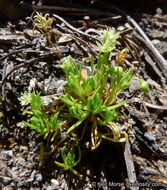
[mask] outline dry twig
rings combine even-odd
[[[136,174],[134,166],[133,159],[130,146],[128,139],[125,144],[124,156],[127,170],[129,182],[131,184],[133,184],[137,182]],[[138,187],[134,187],[130,185],[130,189],[132,190],[136,190],[140,189]]]
[[[144,39],[144,41],[147,47],[151,50],[158,62],[157,62],[164,76],[167,78],[167,63],[165,59],[163,57],[155,47],[147,36],[141,28],[136,22],[134,19],[129,16],[127,16],[128,21],[133,25],[142,36]]]

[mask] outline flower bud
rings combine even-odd
[[[150,92],[149,86],[147,82],[146,81],[142,81],[141,79],[139,86],[140,90],[146,93]]]

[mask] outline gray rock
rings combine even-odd
[[[14,186],[9,185],[9,186],[4,187],[3,190],[15,190]]]
[[[57,92],[58,94],[62,92],[63,92],[63,87],[68,83],[66,81],[62,80],[57,80],[56,82],[57,88]]]
[[[31,172],[27,170],[25,170],[20,173],[19,174],[20,177],[27,177],[31,175]]]
[[[20,179],[18,178],[12,178],[13,182],[15,183],[19,183]]]
[[[52,186],[53,185],[58,186],[59,184],[59,182],[55,179],[51,179]]]
[[[2,157],[12,158],[13,156],[13,151],[11,150],[7,151],[1,151],[0,153],[4,156]]]
[[[35,176],[37,172],[36,171],[35,169],[31,174],[30,178],[26,181],[29,182],[33,182],[35,180]]]
[[[18,158],[14,159],[14,163],[17,167],[20,166],[18,167],[22,166],[25,166],[25,160],[24,159],[20,157],[21,158]]]
[[[9,177],[0,176],[0,181],[3,185],[7,185],[11,183],[12,179]]]
[[[37,174],[36,176],[36,180],[39,182],[43,181],[41,180],[43,179],[41,174]]]
[[[129,82],[131,83],[131,84],[129,88],[130,93],[132,93],[136,91],[137,90],[139,90],[139,81],[135,80],[133,80]]]

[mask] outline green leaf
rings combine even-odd
[[[42,107],[42,102],[40,98],[40,91],[39,93],[37,92],[36,91],[36,96],[33,92],[31,95],[31,102],[30,100],[31,107],[30,105],[31,109],[32,110],[40,110]]]
[[[51,129],[52,128],[55,132],[59,127],[59,123],[60,121],[58,119],[59,112],[57,112],[54,116],[50,118]]]
[[[119,33],[115,33],[115,30],[111,29],[107,30],[104,30],[102,31],[104,36],[103,43],[101,44],[98,42],[95,43],[98,45],[98,46],[100,50],[100,52],[109,52],[109,53],[113,50],[114,50],[117,43],[117,41],[116,41],[119,37]]]
[[[69,106],[69,110],[72,116],[80,120],[84,115],[83,111],[79,108],[79,104],[75,103],[74,104],[74,105],[70,107]]]
[[[74,150],[74,146],[73,145],[70,149],[69,153],[67,155],[67,159],[66,157],[67,163],[68,165],[72,167],[73,167],[75,156]]]
[[[85,94],[89,94],[93,89],[95,89],[96,84],[95,79],[95,77],[94,76],[90,76],[86,78],[82,85],[81,85],[85,92]]]
[[[150,92],[149,86],[147,82],[140,79],[136,77],[132,77],[131,80],[138,80],[139,82],[139,88],[141,91],[146,93]]]
[[[33,113],[35,117],[40,118],[44,117],[43,116],[42,112],[38,110],[32,110]]]
[[[65,145],[63,148],[61,152],[62,158],[64,162],[65,163],[61,163],[56,161],[55,162],[58,166],[62,167],[66,170],[69,170],[70,168],[71,172],[72,172],[76,175],[80,177],[82,177],[81,173],[80,175],[75,169],[72,168],[75,166],[80,162],[81,156],[81,152],[79,146],[78,149],[79,153],[79,157],[77,161],[76,162],[74,161],[75,157],[74,146],[73,144],[72,147],[71,147],[69,152],[68,153],[66,159],[64,153],[65,149]]]
[[[128,99],[125,99],[124,101],[118,104],[111,106],[108,107],[108,110],[113,110],[120,107],[126,103]]]
[[[30,128],[34,130],[35,128],[36,130],[36,126],[27,122],[23,121],[24,124]]]
[[[105,111],[105,120],[107,123],[112,121],[116,119],[118,117],[118,113],[114,110],[110,111],[110,110],[106,108]]]
[[[94,76],[94,63],[92,55],[90,58],[91,70],[91,76]]]
[[[39,153],[41,157],[44,155],[44,142],[41,142],[40,145],[40,149]]]
[[[51,141],[52,143],[58,133],[57,130],[53,135],[51,139]]]
[[[64,163],[61,163],[57,161],[55,161],[55,165],[56,164],[59,166],[64,168],[65,170],[66,167]]]
[[[79,146],[78,147],[78,160],[72,165],[75,166],[78,164],[79,164],[79,163],[81,159],[81,150]]]
[[[59,97],[61,101],[62,101],[66,104],[70,106],[73,106],[74,104],[75,103],[70,100],[68,99],[70,98],[64,97],[60,97],[62,96]]]
[[[124,75],[123,68],[121,67],[114,66],[110,68],[111,73],[117,75]]]
[[[43,118],[43,120],[45,124],[46,129],[50,129],[51,125],[49,119],[50,118]]]
[[[40,133],[45,132],[45,126],[41,118],[33,117],[30,119],[30,121],[35,127],[36,132]]]
[[[97,88],[93,95],[88,97],[87,100],[87,107],[88,111],[93,112],[95,114],[97,114],[99,111],[100,106],[101,108],[102,103],[102,99],[100,93],[101,89],[101,85],[98,89]]]
[[[66,159],[64,155],[64,152],[66,147],[64,146],[61,152],[61,155],[64,163],[66,163]]]

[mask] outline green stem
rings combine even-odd
[[[117,108],[120,107],[126,103],[128,99],[125,99],[124,101],[118,104],[108,107],[109,110],[112,110]]]
[[[73,173],[79,177],[83,177],[83,175],[78,173],[74,168],[70,168],[70,169]]]
[[[89,115],[89,112],[87,112],[84,117],[80,120],[78,121],[68,129],[67,133],[69,133],[82,123]]]

